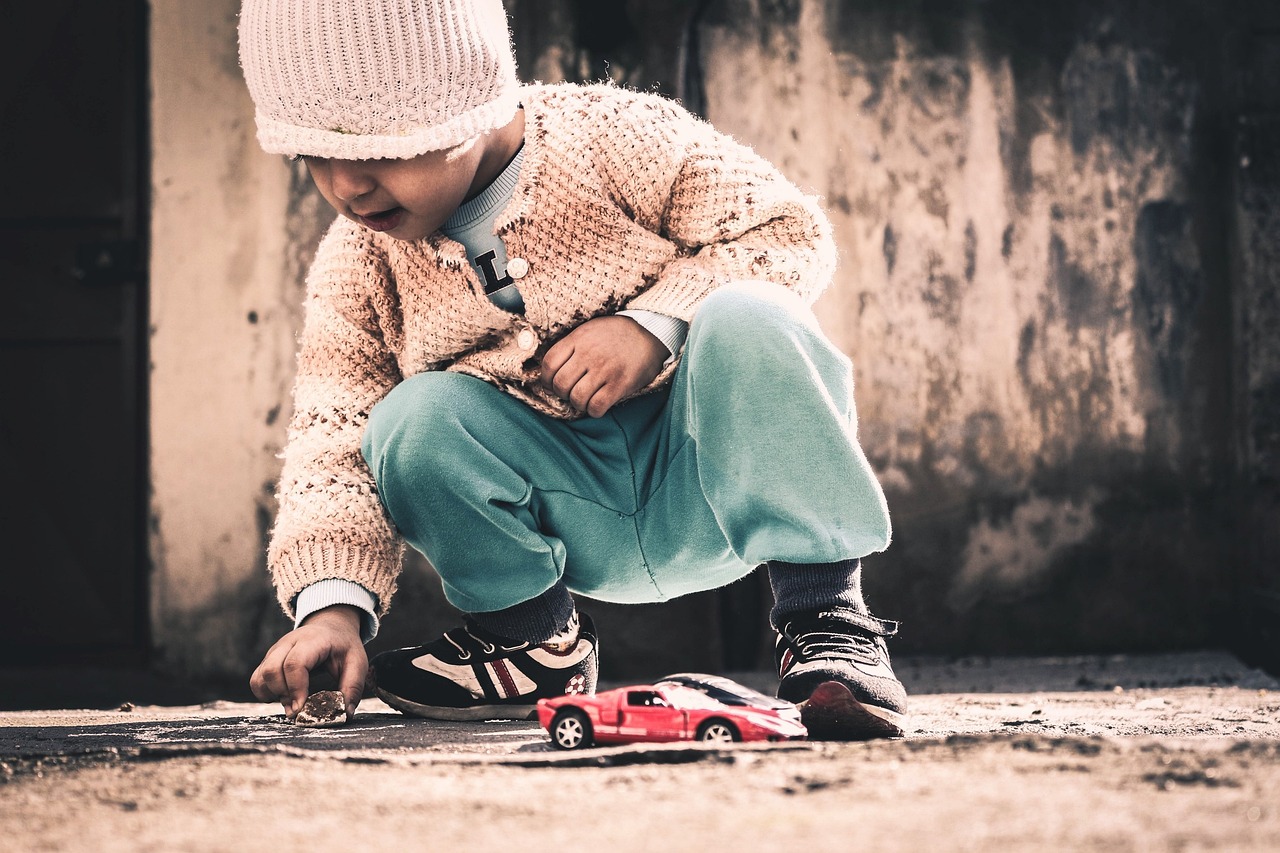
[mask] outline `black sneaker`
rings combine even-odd
[[[898,624],[846,609],[833,609],[829,611],[796,613],[782,621],[775,647],[775,658],[780,678],[778,697],[797,703],[812,740],[859,740],[902,736],[906,710],[906,692],[891,667],[884,639],[897,633]]]
[[[377,696],[389,705],[410,716],[447,720],[521,720],[535,718],[537,700],[566,694],[595,692],[598,668],[598,642],[591,619],[580,613],[580,628],[577,643],[564,652],[545,645],[507,640],[484,630],[467,617],[462,627],[454,629],[429,644],[380,653],[371,661]]]

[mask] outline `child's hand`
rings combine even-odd
[[[310,673],[323,664],[337,681],[347,705],[349,718],[353,714],[362,696],[368,671],[368,659],[360,637],[361,613],[357,608],[344,605],[335,605],[310,614],[299,627],[285,635],[273,645],[251,677],[250,684],[253,693],[262,701],[280,701],[288,717],[292,719],[305,701],[309,693]]]
[[[542,379],[545,385],[575,409],[592,417],[601,417],[617,402],[645,386],[656,377],[669,355],[666,345],[630,317],[613,315],[594,318],[579,325],[549,349],[542,360]]]

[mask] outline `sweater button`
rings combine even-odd
[[[516,280],[522,279],[528,274],[530,267],[528,261],[522,258],[518,257],[509,260],[507,267],[507,274],[512,278]]]
[[[523,329],[517,336],[517,343],[521,350],[528,351],[534,350],[536,343],[536,337],[533,331],[529,329]]]

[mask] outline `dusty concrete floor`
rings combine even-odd
[[[1222,654],[1057,660],[903,661],[899,669],[913,692],[912,724],[906,740],[860,744],[808,744],[710,749],[695,746],[623,747],[568,754],[551,751],[543,732],[532,723],[440,724],[401,718],[379,703],[366,701],[355,724],[338,730],[299,730],[282,724],[270,706],[223,703],[187,708],[142,707],[127,711],[0,712],[0,849],[66,851],[207,850],[432,849],[451,844],[466,850],[552,849],[554,845],[618,850],[904,850],[1073,849],[1160,850],[1280,850],[1280,684]]]

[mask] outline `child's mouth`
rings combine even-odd
[[[399,225],[405,213],[404,208],[396,207],[384,211],[363,215],[355,215],[362,225],[374,231],[383,232],[392,230]]]

